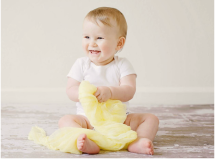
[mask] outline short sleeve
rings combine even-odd
[[[136,74],[136,73],[133,67],[129,61],[125,58],[122,58],[119,62],[120,75],[120,79],[121,78],[128,75],[133,74],[137,75]]]
[[[80,82],[83,80],[83,66],[81,60],[82,59],[77,59],[70,70],[67,76],[68,77],[70,77]]]

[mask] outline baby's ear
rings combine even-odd
[[[120,37],[116,48],[117,51],[123,48],[123,47],[125,43],[125,37]]]

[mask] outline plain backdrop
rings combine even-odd
[[[30,103],[59,104],[74,104],[68,98],[65,91],[67,80],[67,75],[75,60],[80,57],[85,56],[81,46],[83,20],[87,13],[95,8],[104,6],[118,8],[124,15],[128,24],[128,33],[125,46],[118,56],[129,59],[137,73],[137,91],[131,103],[144,105],[149,104],[212,104],[214,100],[214,66],[214,0],[108,0],[5,0],[1,0],[1,83],[2,103],[21,103],[26,104]]]

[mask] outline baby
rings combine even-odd
[[[77,58],[68,75],[67,92],[69,99],[76,102],[77,110],[77,115],[66,115],[61,118],[58,123],[60,128],[65,127],[73,127],[91,129],[93,128],[86,116],[80,103],[78,97],[78,91],[81,81],[85,80],[96,86],[97,90],[94,95],[95,95],[99,102],[104,102],[110,99],[119,100],[128,105],[128,101],[132,99],[136,90],[136,74],[130,62],[125,58],[121,58],[114,55],[123,48],[126,40],[127,30],[127,24],[124,15],[118,10],[114,8],[104,7],[100,7],[89,12],[86,16],[83,23],[83,36],[82,45],[87,57]],[[131,113],[127,112],[127,117],[124,124],[130,126],[132,130],[136,131],[138,138],[128,146],[128,151],[136,153],[150,154],[150,155],[154,154],[153,141],[158,130],[159,120],[155,115],[146,113]],[[99,153],[100,149],[94,142],[87,138],[86,134],[81,134],[77,140],[77,148],[84,153],[93,154]]]

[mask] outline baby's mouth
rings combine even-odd
[[[102,51],[95,50],[89,50],[91,54],[98,54]]]

